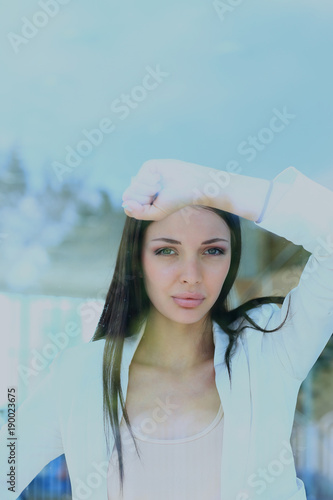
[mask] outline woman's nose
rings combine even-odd
[[[186,282],[190,284],[192,284],[200,282],[202,278],[202,275],[200,265],[198,262],[192,259],[191,261],[183,262],[180,273],[180,278],[182,282]]]

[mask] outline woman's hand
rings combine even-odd
[[[159,220],[188,205],[197,204],[204,204],[204,198],[200,196],[200,187],[202,184],[203,172],[206,167],[177,160],[169,159],[171,160],[150,160],[144,163],[135,177],[133,177],[130,185],[124,192],[122,197],[124,209],[129,216],[137,219],[148,220]]]

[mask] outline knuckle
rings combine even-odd
[[[150,159],[150,160],[145,161],[142,166],[145,171],[149,171],[150,173],[155,172],[156,172],[156,160],[154,160]]]

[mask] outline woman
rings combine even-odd
[[[119,499],[138,499],[195,498],[237,500],[306,500],[304,485],[296,476],[290,438],[299,387],[329,339],[333,328],[333,234],[333,194],[291,167],[282,172],[273,182],[229,173],[174,160],[158,160],[145,163],[123,196],[127,218],[113,278],[93,341],[67,350],[58,357],[44,383],[21,407],[17,417],[21,428],[18,443],[20,450],[16,494],[9,493],[2,475],[2,498],[15,498],[44,465],[61,453],[65,453],[71,480],[73,499]],[[239,216],[246,218],[312,252],[299,284],[284,301],[281,309],[269,298],[250,302],[232,311],[228,309],[227,298],[236,276],[240,255]],[[4,443],[8,432],[4,428],[0,433]],[[0,465],[6,464],[3,445]]]

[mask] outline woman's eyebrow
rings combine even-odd
[[[153,241],[163,241],[172,244],[176,244],[181,245],[181,242],[173,239],[167,238],[158,238],[150,240]],[[201,245],[213,243],[220,241],[230,242],[229,241],[229,240],[221,238],[214,238],[202,242]]]

